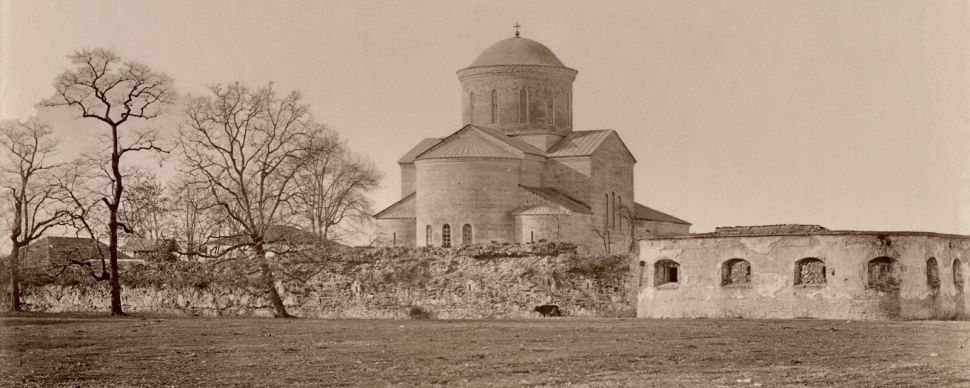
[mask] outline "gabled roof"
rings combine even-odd
[[[551,203],[576,213],[591,213],[590,207],[578,201],[556,191],[552,189],[532,187],[520,185],[520,187],[541,198]]]
[[[413,163],[416,157],[442,141],[442,139],[434,138],[425,138],[403,156],[398,162],[400,164]]]
[[[613,129],[606,129],[604,130],[576,131],[572,132],[553,146],[546,155],[552,157],[588,156],[595,152],[609,137],[615,136],[629,156],[636,161],[632,154]]]
[[[284,242],[295,245],[305,245],[326,242],[316,234],[288,225],[271,225],[266,227],[264,235],[265,243],[272,244]],[[240,235],[229,236],[216,239],[207,243],[207,245],[226,246],[232,246],[245,244],[251,242],[249,235],[239,234]]]
[[[504,158],[521,158],[526,154],[543,155],[542,152],[520,140],[512,138],[496,130],[470,125],[466,126],[440,141],[416,156],[414,160],[425,159],[450,158],[479,157]]]
[[[692,225],[688,222],[667,214],[645,206],[638,203],[634,203],[635,215],[635,219],[642,220],[664,222]]]
[[[168,239],[164,240],[145,239],[137,238],[128,238],[125,244],[120,249],[127,252],[164,252],[179,251],[179,244],[173,240]]]
[[[391,219],[412,218],[416,218],[415,201],[416,193],[412,193],[374,215],[373,217],[377,219]]]
[[[76,261],[100,261],[103,253],[105,261],[109,257],[109,246],[99,241],[89,238],[46,236],[32,242],[29,246],[22,248],[26,254],[22,260],[36,264],[63,263],[69,260]],[[133,259],[119,250],[118,255],[119,261],[128,261]]]

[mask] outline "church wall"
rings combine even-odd
[[[683,235],[688,234],[690,225],[667,222],[663,222],[643,220],[637,220],[637,236],[660,236]]]
[[[538,131],[566,134],[572,130],[569,111],[572,107],[567,103],[572,97],[572,83],[575,78],[576,72],[570,69],[539,66],[519,65],[521,66],[496,66],[464,69],[458,73],[462,84],[463,124],[472,124],[486,126],[501,130],[507,134]],[[524,87],[527,91],[527,121],[523,123],[520,118],[520,93]],[[498,121],[493,121],[492,108],[492,89],[497,93]],[[556,118],[552,119],[554,109]],[[568,112],[559,112],[560,108]]]
[[[543,176],[543,187],[552,188],[560,192],[585,204],[589,205],[592,199],[591,192],[593,189],[591,182],[592,168],[592,163],[590,157],[577,157],[573,158],[551,158],[546,161]]]
[[[402,188],[401,192],[401,196],[405,197],[410,194],[415,192],[415,167],[413,163],[406,164],[400,164],[401,170],[401,184]]]
[[[615,236],[614,240],[626,239],[625,243],[618,244],[622,247],[629,247],[629,217],[623,218],[623,205],[632,210],[634,201],[633,178],[633,161],[619,141],[615,136],[610,136],[592,156],[592,171],[591,182],[594,189],[590,203],[594,216],[593,226],[601,231],[608,231]]]
[[[544,168],[545,160],[540,157],[527,155],[522,161],[520,168],[520,184],[525,186],[536,187],[542,187],[542,177]]]
[[[578,249],[581,253],[585,253],[598,250],[590,248],[588,225],[590,221],[590,214],[573,213],[571,214],[548,214],[522,215],[515,217],[515,232],[519,243],[537,242],[543,239],[553,242],[572,242],[583,249]]]
[[[416,246],[426,246],[426,226],[431,224],[433,246],[442,246],[442,225],[447,224],[451,225],[452,245],[461,244],[461,226],[467,223],[473,226],[475,243],[498,242],[514,242],[512,211],[519,207],[523,190],[519,186],[519,159],[480,158],[476,159],[459,159],[416,160],[416,185],[419,193],[416,199]]]
[[[415,247],[416,236],[415,235],[415,218],[402,218],[400,219],[381,219],[377,220],[378,227],[383,230],[379,244],[380,246],[389,247],[404,247],[411,248]]]
[[[959,259],[959,271],[965,278],[970,268],[966,263],[970,257],[970,238],[922,233],[845,232],[838,234],[825,234],[674,238],[641,240],[639,260],[642,264],[642,274],[639,278],[638,317],[661,318],[787,318],[806,317],[832,319],[967,319],[970,306],[966,281],[955,281],[954,260]],[[869,285],[871,270],[869,260],[887,256],[895,261],[898,288]],[[797,262],[805,257],[823,260],[824,268],[813,279],[824,272],[823,284],[795,284]],[[722,267],[728,259],[745,259],[750,265],[749,283],[722,285]],[[656,262],[670,259],[678,264],[678,281],[658,285]],[[938,288],[934,289],[929,281],[927,260],[932,257],[937,263]]]

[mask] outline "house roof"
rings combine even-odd
[[[379,219],[391,219],[412,218],[416,218],[415,205],[415,201],[416,193],[412,193],[377,213],[372,217]]]
[[[109,253],[109,246],[99,241],[89,238],[50,236],[46,236],[33,242],[29,246],[22,248],[26,251],[25,259],[33,261],[45,260],[49,262],[73,260],[78,261],[100,261],[103,253],[106,261]],[[133,259],[119,250],[118,255],[119,261],[124,261]]]
[[[436,145],[442,141],[442,139],[436,138],[425,138],[403,156],[397,163],[402,164],[413,163],[417,156],[426,151],[432,147]]]
[[[690,223],[667,214],[637,203],[634,203],[635,207],[634,206],[635,219],[641,220],[665,222],[690,225]]]
[[[541,188],[525,186],[520,185],[520,187],[541,198],[551,203],[559,206],[576,213],[591,213],[590,207],[578,201],[556,191],[548,188]]]
[[[128,238],[125,244],[120,249],[127,252],[143,252],[166,251],[179,251],[178,243],[173,240],[159,240],[135,238]]]
[[[574,131],[558,142],[549,150],[546,156],[554,157],[588,156],[594,153],[610,136],[615,136],[629,156],[636,161],[632,154],[613,129],[606,129],[604,130]]]
[[[266,243],[274,243],[285,242],[295,245],[303,245],[323,242],[325,241],[315,234],[289,225],[269,225],[265,231],[264,238]],[[228,236],[216,239],[207,243],[207,245],[232,246],[249,243],[251,241],[249,235],[239,234],[240,235]]]

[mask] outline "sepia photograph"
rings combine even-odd
[[[361,0],[0,0],[0,387],[970,387],[970,188],[970,0],[623,0],[607,1]]]

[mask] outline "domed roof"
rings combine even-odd
[[[497,42],[484,50],[472,64],[470,67],[497,66],[498,65],[536,65],[566,67],[549,48],[539,42],[524,38],[516,37]]]

